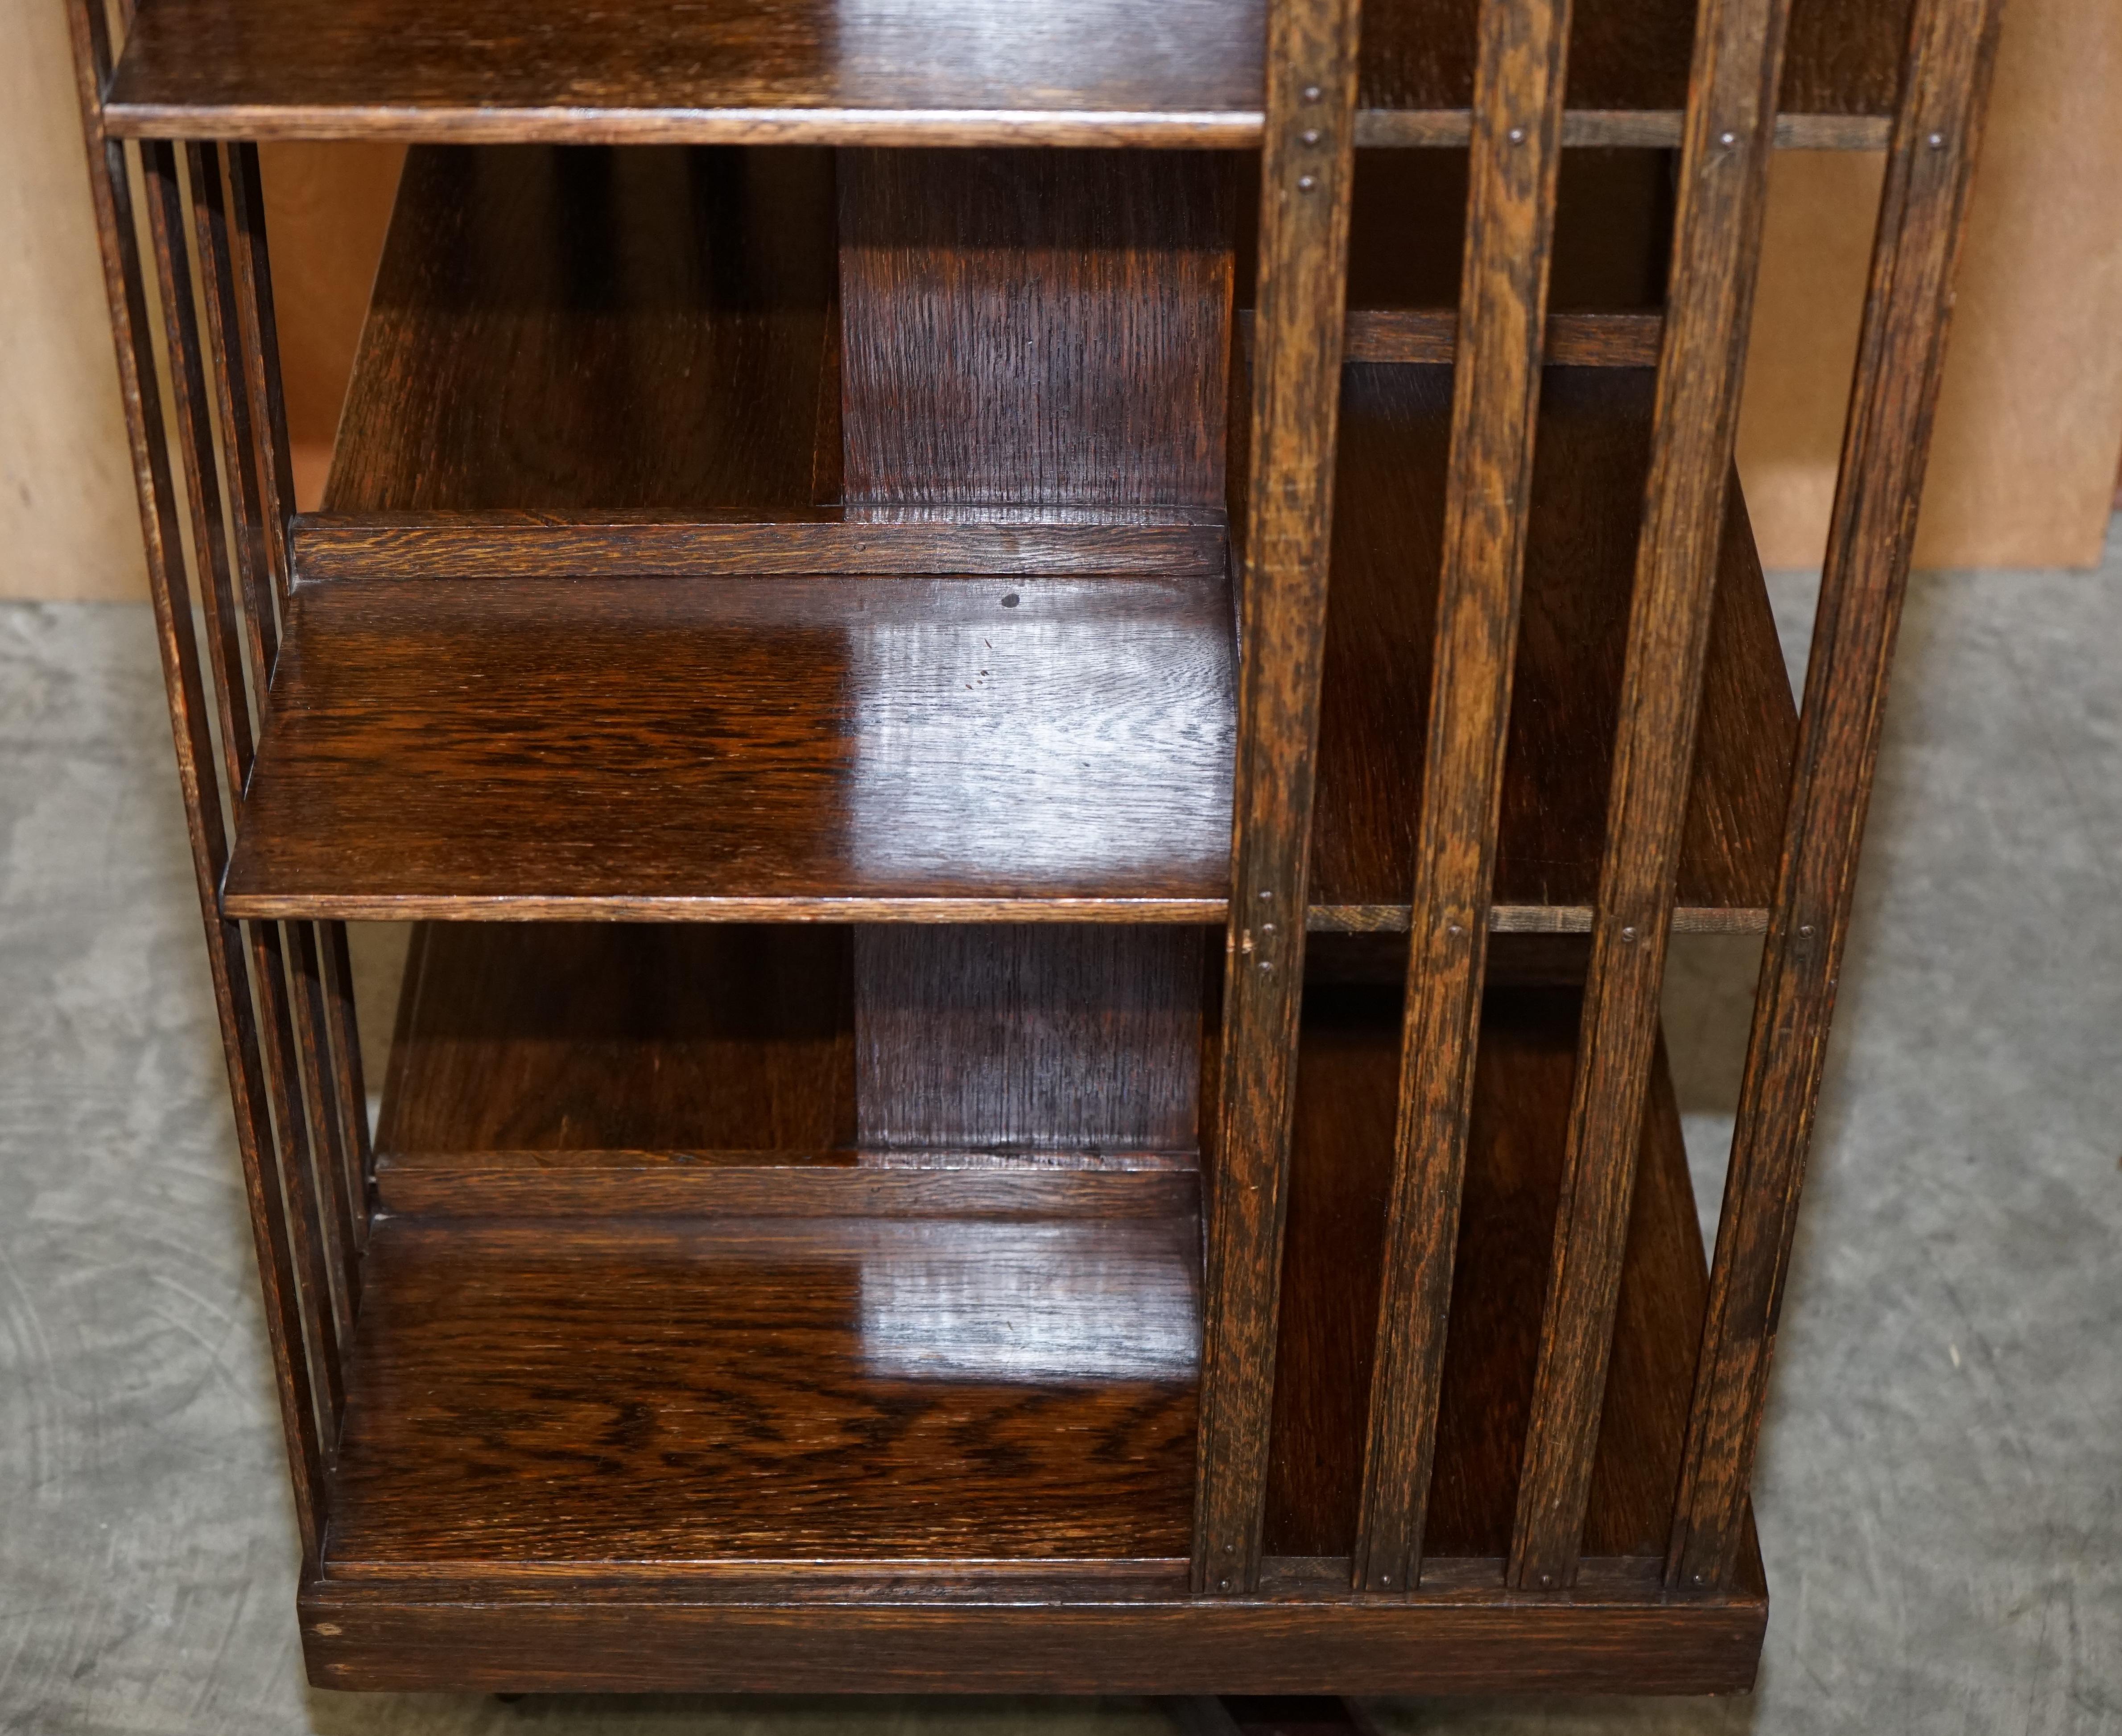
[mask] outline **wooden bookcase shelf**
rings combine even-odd
[[[68,0],[158,628],[303,1550],[300,1612],[311,1678],[333,1688],[1223,1693],[1742,1691],[1768,1615],[1749,1492],[1994,37],[1998,0],[1081,0],[1012,7],[978,0]],[[1795,708],[1732,457],[1769,161],[1778,144],[1890,151],[1805,708]],[[369,138],[412,143],[320,513],[295,513],[257,141]],[[1685,930],[1760,932],[1762,971],[1713,1259],[1706,1257],[1662,1033],[1666,947]],[[380,1120],[368,1119],[346,922],[414,924]]]
[[[837,348],[830,343],[831,163],[823,152],[435,148],[411,155],[321,516],[296,525],[297,589],[224,899],[238,917],[647,917],[1221,921],[1224,916],[1236,652],[1217,509],[1147,511],[849,508],[838,504]],[[1498,930],[1582,928],[1591,922],[1650,427],[1653,370],[1603,366],[1550,371],[1531,503],[1526,601],[1493,917]],[[1368,362],[1346,373],[1309,922],[1316,930],[1405,927],[1449,448],[1450,366]],[[1736,483],[1722,556],[1676,922],[1691,930],[1760,927],[1771,895],[1796,716]],[[1583,177],[1558,276],[1559,301],[1631,310],[1657,292],[1637,261],[1664,242],[1660,178],[1643,153],[1615,153]],[[1441,296],[1436,255],[1394,241],[1396,215],[1463,198],[1463,168],[1434,153],[1370,159],[1357,207],[1359,290],[1384,312]],[[572,576],[655,513],[717,516],[675,527],[630,578]],[[956,560],[1004,570],[989,580],[876,576],[884,557],[919,572]],[[1068,564],[1084,576],[1007,576]]]
[[[858,1150],[854,1019],[842,929],[457,924],[417,930],[376,1146],[381,1205],[350,1373],[327,1578],[657,1574],[682,1562],[1124,1560],[1150,1584],[1184,1577],[1199,1351],[1199,1197],[1190,1166],[1007,1169]],[[1350,981],[1327,945],[1304,1008],[1267,1547],[1290,1575],[1352,1547],[1359,1418],[1391,1160],[1400,997],[1393,986]],[[1442,1573],[1476,1579],[1506,1552],[1538,1339],[1540,1265],[1554,1225],[1579,994],[1538,983],[1493,990],[1485,1009],[1462,1220],[1429,1551]],[[1661,1058],[1649,1108],[1586,1547],[1614,1566],[1662,1557],[1708,1277],[1676,1107]],[[565,1442],[618,1379],[638,1412],[589,1454]],[[1504,961],[1507,975],[1568,974],[1552,950]]]
[[[146,0],[105,102],[111,127],[124,133],[258,138],[367,137],[413,140],[1257,146],[1261,131],[1263,0],[1189,0],[1146,8],[1123,0],[1072,0],[1034,7],[900,0],[758,0],[599,7],[543,0],[498,18],[486,0]],[[1585,0],[1576,9],[1568,86],[1571,142],[1672,146],[1679,141],[1693,12],[1686,0]],[[1816,147],[1875,147],[1883,142],[1908,35],[1909,0],[1794,0],[1780,111],[1786,140]],[[1475,7],[1470,0],[1379,0],[1365,14],[1357,142],[1371,144],[1464,143],[1473,82]]]

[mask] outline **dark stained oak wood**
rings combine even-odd
[[[1067,693],[1067,732],[1099,737],[1081,694],[1116,690],[1115,732],[1136,718],[1142,765],[1176,794],[1135,842],[1199,824],[1186,879],[1167,882],[1161,914],[1215,921],[1226,894],[1212,846],[1214,737],[1232,725],[1210,677],[1229,645],[1213,583],[1162,580],[1115,590],[1101,581],[1029,581],[970,604],[979,586],[858,580],[540,581],[467,586],[339,581],[303,587],[231,895],[231,908],[287,914],[441,914],[460,906],[400,904],[419,864],[400,849],[408,824],[432,815],[432,891],[557,915],[614,884],[601,868],[638,838],[643,875],[699,871],[663,855],[677,821],[650,815],[586,768],[641,761],[658,730],[699,727],[701,687],[690,660],[714,626],[690,627],[686,597],[732,598],[757,684],[723,665],[731,726],[772,696],[781,715],[812,680],[823,724],[845,726],[844,687],[813,664],[784,675],[743,620],[770,600],[786,607],[783,644],[816,657],[830,632],[806,599],[828,590],[848,622],[876,623],[850,644],[893,642],[884,599],[930,595],[1018,632],[1027,692]],[[1595,745],[1610,738],[1620,682],[1628,584],[1649,443],[1649,379],[1625,369],[1548,371],[1531,500],[1524,611],[1493,920],[1497,929],[1588,927],[1599,858],[1607,763]],[[1323,694],[1311,923],[1316,928],[1405,928],[1442,521],[1450,376],[1444,369],[1372,366],[1348,370],[1338,523]],[[1765,918],[1794,719],[1773,623],[1735,486],[1724,538],[1695,768],[1679,870],[1677,926],[1757,928]],[[573,814],[582,893],[554,901],[495,846],[542,780],[582,789],[594,806]],[[533,730],[506,783],[405,789],[459,741],[470,778],[502,727]],[[1100,620],[1141,618],[1129,596],[1175,599],[1171,659],[1132,642],[1116,671]],[[263,875],[278,802],[330,886]],[[1036,731],[989,685],[934,694],[1031,749]],[[657,758],[643,768],[678,790],[714,786],[714,764]],[[987,775],[939,732],[938,796]],[[1071,600],[1046,637],[1023,632],[1042,595]],[[355,741],[404,739],[419,756],[405,762],[350,751]],[[532,698],[564,686],[576,696],[565,716],[540,712]],[[997,800],[1034,801],[998,768]],[[475,686],[458,678],[456,661],[476,643]],[[985,655],[993,635],[967,626],[962,646]],[[593,623],[589,637],[549,630],[563,617]],[[661,667],[679,711],[657,716]],[[576,719],[606,718],[610,740],[593,740]],[[494,880],[457,878],[485,854]],[[1072,645],[1088,660],[1073,676],[1063,659]],[[910,618],[901,643],[929,644]]]
[[[1503,1593],[1566,1133],[1580,993],[1570,987],[1490,989],[1476,1054],[1423,1556],[1422,1593],[1455,1583],[1470,1560],[1482,1562],[1473,1583]],[[1270,1554],[1348,1557],[1357,1532],[1364,1434],[1391,1173],[1403,996],[1382,970],[1376,983],[1317,983],[1308,992],[1300,1065],[1266,1543]],[[1629,1228],[1602,1432],[1595,1450],[1586,1552],[1648,1563],[1662,1556],[1704,1308],[1705,1262],[1675,1100],[1661,1057],[1644,1118],[1641,1177]],[[1522,964],[1501,946],[1491,975],[1519,975]]]
[[[1258,1583],[1276,1346],[1276,1314],[1303,968],[1322,656],[1325,637],[1353,158],[1353,126],[1360,35],[1358,0],[1287,0],[1268,11],[1266,128],[1261,153],[1255,352],[1250,370],[1237,619],[1245,648],[1239,674],[1220,1051],[1205,1208],[1203,1376],[1190,1585],[1196,1593],[1245,1594]]]
[[[525,147],[498,150],[420,149],[409,154],[342,421],[325,505],[336,513],[666,508],[754,513],[809,504],[833,264],[832,159],[819,151],[641,150]]]
[[[1117,0],[1063,0],[1032,8],[990,3],[950,10],[827,0],[729,0],[711,6],[666,0],[624,7],[535,0],[502,23],[470,0],[362,0],[352,7],[312,0],[146,0],[109,96],[111,124],[124,133],[478,141],[580,139],[602,142],[1255,146],[1263,132],[1263,4],[1193,0],[1146,9]],[[1692,11],[1685,0],[1586,0],[1568,95],[1573,124],[1564,142],[1671,144],[1677,141]],[[1364,31],[1360,136],[1366,143],[1463,143],[1472,86],[1474,0],[1379,0]],[[1906,0],[1802,0],[1783,96],[1795,143],[1876,145],[1893,100]]]
[[[251,605],[259,593],[255,527],[259,507],[248,448],[252,431],[239,409],[222,426],[216,409],[228,408],[229,367],[222,368],[223,403],[217,406],[208,391],[207,352],[195,312],[200,301],[224,332],[231,316],[224,204],[204,184],[219,166],[205,152],[152,142],[141,150],[148,234],[157,268],[171,389],[172,421],[192,534],[190,550],[214,710],[221,789],[240,792],[254,771],[256,739],[250,691],[259,650]],[[285,935],[276,924],[242,926],[264,1101],[270,1113],[301,1337],[314,1379],[322,1437],[330,1441],[343,1410],[343,1365],[355,1305],[348,1268],[355,1258],[330,1210],[330,1168],[301,1094],[301,1071],[289,992]],[[203,231],[198,301],[194,301],[194,254],[186,240],[188,206]],[[224,441],[231,455],[227,491],[215,450]]]
[[[761,576],[769,574],[1182,575],[1222,572],[1227,559],[1220,509],[1176,509],[928,511],[881,506],[790,508],[770,516],[679,517],[671,514],[494,512],[301,516],[292,525],[294,558],[305,577],[319,580],[361,576],[547,578],[638,575]]]
[[[464,1587],[359,1586],[311,1580],[303,1589],[304,1647],[313,1679],[331,1687],[392,1690],[773,1692],[799,1681],[811,1692],[1484,1693],[1506,1680],[1526,1692],[1735,1693],[1752,1687],[1767,1608],[1763,1598],[1663,1606],[1650,1600],[1506,1608],[1445,1601],[1358,1606],[1219,1598],[1152,1606],[1092,1603],[999,1608],[937,1603],[909,1608],[855,1603],[820,1611],[629,1598],[499,1604]]]
[[[1498,929],[1588,927],[1597,880],[1636,541],[1649,452],[1652,380],[1647,373],[1606,368],[1546,371],[1535,453],[1510,744],[1506,755],[1491,926]],[[1345,385],[1312,858],[1312,926],[1348,930],[1405,926],[1414,859],[1451,406],[1449,370],[1376,366],[1349,368]],[[1796,716],[1742,500],[1733,482],[1721,543],[1699,733],[1677,876],[1680,927],[1760,927],[1771,890]]]
[[[863,925],[853,935],[858,1144],[867,1153],[897,1152],[916,1162],[927,1154],[986,1154],[1012,1162],[1051,1153],[1119,1159],[1134,1154],[1191,1155],[1198,1151],[1204,942],[1200,929],[1141,925]]]
[[[377,1225],[333,1496],[333,1528],[324,1570],[333,1578],[567,1566],[591,1573],[685,1561],[970,1558],[1168,1559],[1183,1552],[1189,1531],[1199,1327],[1194,1220],[1187,1217],[1039,1225],[733,1220],[708,1225],[438,1226],[392,1219]]]
[[[224,892],[231,913],[390,918],[422,916],[914,916],[937,921],[1026,918],[1204,921],[1220,914],[1227,833],[1232,660],[1227,587],[1221,580],[640,579],[610,581],[340,581],[298,588],[266,738]]]
[[[1662,320],[1653,314],[1563,314],[1547,321],[1544,358],[1549,365],[1638,367],[1655,366],[1662,334]],[[1351,309],[1344,356],[1348,362],[1451,364],[1456,355],[1457,318],[1446,310]]]
[[[895,151],[843,152],[839,157],[840,345],[844,499],[942,506],[1001,502],[1026,506],[1220,506],[1224,497],[1224,421],[1234,247],[1226,161],[1211,153]]]
[[[1568,0],[1484,0],[1475,115],[1435,639],[1409,922],[1409,949],[1392,1183],[1387,1215],[1353,1583],[1358,1590],[1404,1593],[1419,1580],[1475,1060],[1530,511],[1571,15]]]
[[[167,434],[150,296],[162,291],[160,260],[142,252],[134,189],[136,169],[143,188],[138,204],[154,204],[147,165],[109,135],[100,97],[112,68],[108,15],[90,0],[72,0],[67,9],[100,255],[180,789],[222,1047],[292,1488],[295,1523],[306,1572],[318,1559],[325,1526],[327,1444],[334,1431],[319,1412],[320,1391],[306,1351],[287,1201],[278,1167],[243,927],[221,918],[217,894],[227,856],[227,800],[218,782],[194,608],[201,595],[185,546],[176,471],[199,454],[173,450]],[[180,329],[191,329],[192,303],[184,296]]]
[[[858,1152],[540,1152],[389,1153],[377,1161],[377,1199],[382,1208],[411,1218],[568,1220],[754,1217],[763,1218],[1071,1220],[1194,1216],[1199,1209],[1198,1175],[1190,1168],[1074,1167],[1057,1163],[997,1164],[989,1154],[930,1153],[923,1167],[894,1167]]]
[[[1578,1068],[1574,1083],[1567,1160],[1512,1556],[1512,1583],[1527,1590],[1566,1587],[1575,1573],[1653,1051],[1718,584],[1717,552],[1730,539],[1727,497],[1767,190],[1770,129],[1783,53],[1789,0],[1702,0],[1690,82],[1670,290],[1616,728]]]
[[[1959,257],[2003,8],[1996,0],[1921,0],[1912,26],[1905,89],[1887,173],[1816,622],[1783,852],[1741,1086],[1667,1582],[1692,1593],[1731,1584],[1746,1561],[1749,1487],[1853,889],[1857,858],[1880,740],[1888,670],[1908,575]]]
[[[855,1083],[848,932],[839,926],[595,924],[423,925],[414,932],[376,1143],[386,1165],[401,1154],[532,1152],[558,1164],[570,1152],[823,1152],[853,1145]]]

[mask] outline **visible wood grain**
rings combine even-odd
[[[273,1139],[241,928],[220,918],[216,900],[228,848],[194,611],[196,590],[187,562],[157,360],[147,275],[136,223],[133,161],[105,131],[100,98],[110,72],[110,44],[105,12],[86,0],[72,0],[67,9],[100,253],[188,836],[227,1069],[285,1447],[288,1457],[295,1520],[306,1570],[318,1560],[325,1520],[325,1433],[306,1354],[284,1201],[273,1161]]]
[[[1812,649],[1785,842],[1741,1087],[1667,1580],[1691,1593],[1727,1586],[1743,1568],[1749,1486],[1850,908],[1855,870],[1878,749],[1889,665],[1906,582],[1952,300],[1952,288],[1995,53],[2001,7],[1995,0],[1920,0],[1912,28],[1902,100],[1888,170]]]
[[[278,324],[264,222],[264,200],[256,146],[243,143],[223,147],[221,153],[228,207],[238,333],[250,424],[256,432],[255,465],[260,498],[267,505],[259,527],[278,604],[292,581],[292,566],[287,547],[287,522],[295,499],[288,422],[282,386]]]
[[[186,182],[178,148],[151,142],[140,152],[171,391],[172,424],[181,466],[215,721],[222,790],[243,791],[255,768],[255,734],[245,653],[257,637],[236,567],[250,568],[255,548],[244,551],[255,495],[224,496],[216,447],[225,432],[236,456],[229,469],[241,477],[247,459],[234,442],[248,430],[241,422],[217,429],[196,309],[193,259],[186,238],[187,193],[204,190]],[[277,925],[254,922],[242,927],[264,1097],[276,1136],[271,1148],[284,1199],[295,1295],[326,1442],[332,1438],[344,1402],[343,1360],[353,1317],[347,1286],[334,1279],[348,1253],[335,1240],[300,1090],[300,1068],[287,992],[283,936]],[[226,251],[211,245],[202,254],[208,278],[199,299],[215,307],[226,282],[213,275]],[[216,214],[203,197],[195,199],[203,224],[212,225]]]
[[[1544,360],[1548,365],[1642,367],[1657,363],[1662,322],[1656,314],[1566,314],[1552,316],[1546,323]],[[1457,317],[1448,310],[1419,309],[1352,309],[1348,316],[1345,362],[1451,364],[1457,352]]]
[[[1649,462],[1652,380],[1634,370],[1547,370],[1531,485],[1522,604],[1491,920],[1493,930],[1586,927],[1596,891],[1641,503]],[[1311,919],[1313,927],[1404,926],[1414,872],[1448,444],[1450,375],[1442,368],[1365,366],[1347,370],[1320,739]],[[1796,721],[1766,593],[1736,480],[1727,488],[1699,735],[1677,874],[1678,925],[1713,931],[1760,926],[1771,892]]]
[[[808,505],[832,259],[831,160],[825,152],[528,148],[418,150],[409,153],[345,407],[325,505],[335,513],[657,508],[755,511]]]
[[[1198,1323],[1193,1220],[1178,1218],[1074,1225],[733,1221],[716,1227],[378,1225],[337,1476],[328,1571],[337,1577],[530,1565],[594,1573],[599,1566],[691,1561],[973,1557],[1170,1558],[1184,1551],[1190,1497]]]
[[[769,517],[675,518],[653,515],[454,514],[311,515],[294,522],[294,557],[304,577],[323,581],[372,573],[403,578],[563,578],[629,575],[937,574],[1058,576],[1115,573],[1171,576],[1222,572],[1227,562],[1221,512],[1152,511],[1041,515],[1001,508],[958,519],[879,508],[820,507]]]
[[[1432,1474],[1418,1598],[1472,1575],[1470,1584],[1500,1596],[1537,1353],[1543,1281],[1559,1189],[1580,996],[1568,987],[1490,988],[1476,1056]],[[1266,1545],[1270,1554],[1330,1556],[1344,1576],[1355,1537],[1393,1155],[1405,964],[1391,957],[1355,980],[1309,990],[1301,1060]],[[1662,1556],[1704,1308],[1705,1265],[1675,1099],[1662,1058],[1657,1064],[1643,1127],[1642,1175],[1629,1229],[1609,1391],[1592,1486],[1587,1550],[1647,1565]],[[1489,978],[1581,982],[1582,955],[1541,962],[1501,941],[1492,948]]]
[[[470,0],[363,0],[352,6],[306,0],[147,0],[110,95],[113,126],[129,133],[240,138],[359,137],[474,142],[582,138],[598,142],[1256,146],[1263,131],[1262,0],[1229,5],[1190,0],[1147,10],[1115,0],[1068,0],[1036,7],[836,7],[830,0],[759,0],[708,8],[662,0],[619,10],[535,0],[501,24]],[[1685,95],[1690,10],[1686,0],[1587,0],[1568,100],[1582,115],[1573,143],[1674,143]],[[1464,142],[1472,90],[1475,0],[1423,0],[1380,7],[1363,41],[1361,109],[1367,142]],[[1906,0],[1802,0],[1783,106],[1809,123],[1807,142],[1853,142],[1853,121],[1890,113]]]
[[[853,951],[858,1143],[867,1151],[943,1155],[956,1163],[971,1152],[1018,1160],[1040,1154],[1191,1154],[1198,1150],[1203,942],[1195,927],[1024,925],[866,925],[855,930]]]
[[[316,924],[323,974],[326,1030],[333,1068],[332,1086],[344,1139],[344,1155],[349,1194],[355,1203],[355,1225],[358,1244],[365,1248],[369,1230],[370,1188],[373,1169],[372,1136],[361,1052],[353,971],[345,926],[343,923]]]
[[[839,159],[840,357],[846,500],[939,505],[999,501],[1031,506],[1218,505],[1223,501],[1224,413],[1232,293],[1232,232],[1224,161],[1211,153],[895,151],[845,152]]]
[[[928,1168],[885,1167],[856,1152],[587,1152],[549,1150],[388,1154],[377,1163],[377,1197],[384,1210],[412,1217],[582,1221],[600,1219],[772,1217],[883,1220],[1092,1220],[1196,1216],[1199,1203],[1198,1176],[1191,1169],[1077,1168],[1021,1161],[1002,1167],[969,1153],[955,1166],[940,1152]]]
[[[638,579],[610,581],[339,581],[299,587],[274,694],[274,720],[251,786],[224,895],[231,914],[344,917],[915,916],[940,922],[1082,917],[1199,922],[1220,913],[1227,842],[1232,651],[1227,589],[1221,580]]]
[[[482,1153],[537,1150],[557,1162],[573,1150],[820,1152],[853,1146],[855,1119],[848,932],[839,927],[596,924],[430,925],[418,931],[401,992],[400,1021],[377,1139],[380,1171],[408,1153],[446,1153],[473,1168]]]
[[[685,1600],[629,1588],[613,1597],[498,1600],[472,1584],[360,1584],[311,1580],[302,1590],[303,1646],[314,1679],[330,1687],[396,1690],[774,1692],[799,1681],[810,1691],[1064,1693],[1309,1692],[1486,1694],[1503,1681],[1526,1692],[1734,1693],[1752,1686],[1766,1614],[1765,1597],[1661,1603],[1651,1594],[1531,1606],[1447,1601],[1294,1603],[1264,1598],[1120,1603],[1108,1591],[1003,1608],[937,1598],[910,1605],[849,1601],[823,1608]]]
[[[1419,1578],[1473,1082],[1528,524],[1570,22],[1568,0],[1484,0],[1459,328],[1435,641],[1410,916],[1410,940],[1392,1183],[1387,1212],[1353,1583],[1358,1590],[1405,1593]]]
[[[1358,0],[1282,0],[1269,10],[1256,317],[1239,618],[1244,646],[1239,681],[1218,1101],[1207,1202],[1201,1417],[1191,1579],[1196,1592],[1244,1594],[1257,1584],[1276,1346],[1276,1314],[1303,967],[1306,889],[1339,397],[1358,31]]]
[[[1652,1055],[1715,592],[1717,552],[1728,522],[1727,500],[1766,191],[1770,128],[1783,57],[1788,0],[1704,0],[1696,32],[1669,300],[1631,613],[1566,1164],[1512,1554],[1511,1581],[1523,1589],[1568,1587],[1578,1556]]]

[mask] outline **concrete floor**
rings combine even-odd
[[[2111,1733],[2122,1729],[2122,533],[2100,573],[1942,573],[1920,578],[1911,607],[1756,1494],[1774,1606],[1760,1691],[1733,1701],[1379,1701],[1386,1729],[1474,1733]],[[627,1732],[1133,1733],[1171,1727],[1148,1701],[628,1700],[341,1696],[304,1687],[294,1639],[292,1529],[150,623],[145,607],[9,605],[0,611],[0,1729],[10,1732],[317,1733]],[[1690,1137],[1713,1205],[1751,982],[1749,943],[1713,940],[1676,949],[1669,1022]],[[1802,631],[1804,586],[1778,586],[1792,633]]]

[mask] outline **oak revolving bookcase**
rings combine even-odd
[[[1745,1688],[1768,1615],[1747,1488],[1900,599],[1995,23],[1991,0],[68,0],[165,669],[296,1494],[307,1668],[331,1687],[1113,1691],[1207,1694]],[[1777,146],[1884,149],[1889,166],[1804,703],[1794,707],[1731,459],[1769,161]],[[321,511],[293,511],[256,142],[359,137],[411,145]],[[1658,1021],[1673,931],[1763,934],[1759,999],[1713,1258],[1705,1258]],[[346,922],[417,924],[375,1127],[354,1043]]]

